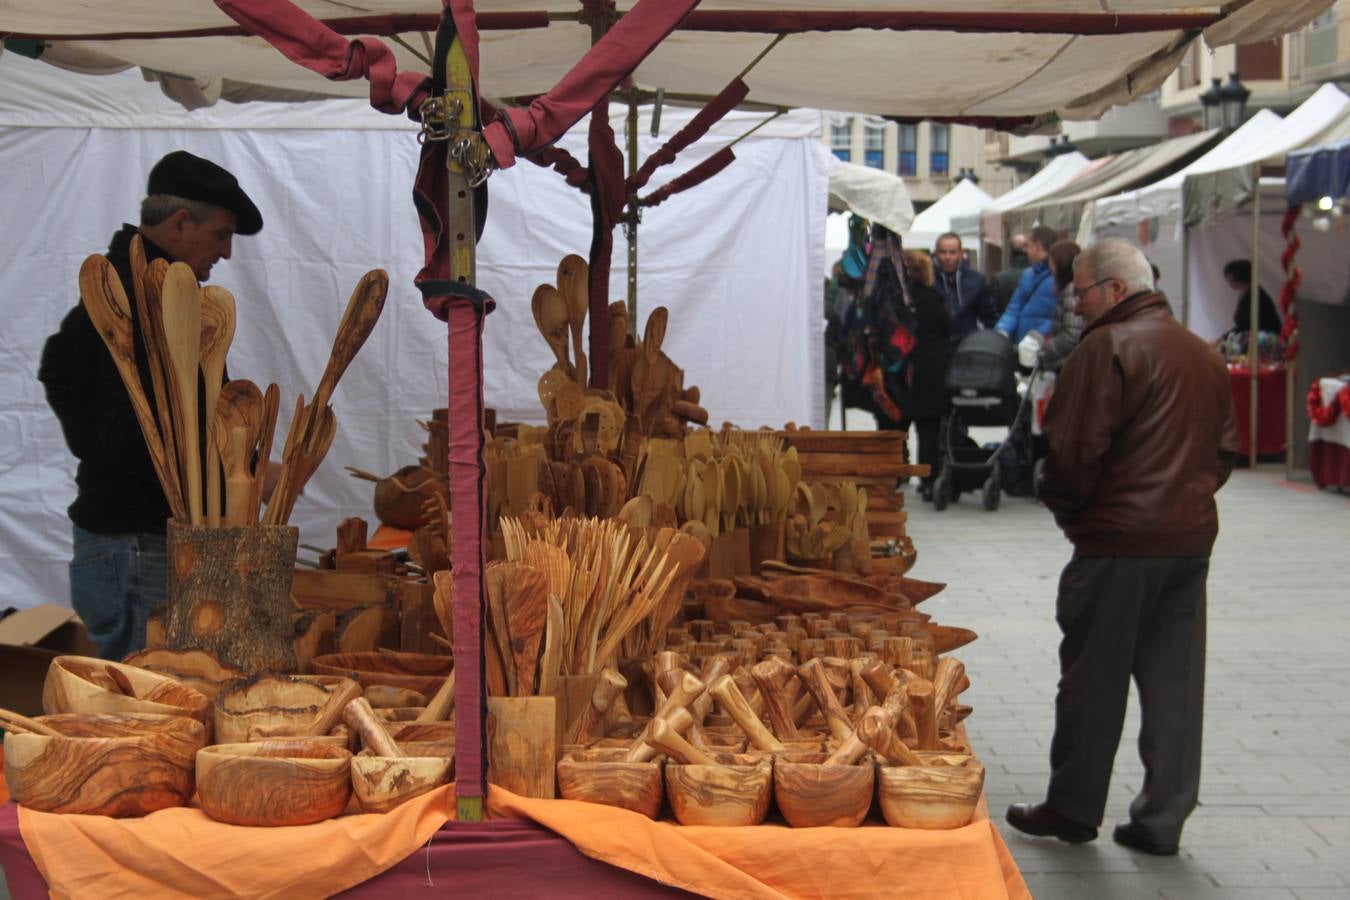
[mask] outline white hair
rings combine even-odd
[[[1145,291],[1153,291],[1155,287],[1151,264],[1140,250],[1129,242],[1119,239],[1104,239],[1085,248],[1074,260],[1074,271],[1085,271],[1094,282],[1114,277],[1123,282],[1129,294]]]

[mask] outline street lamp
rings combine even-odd
[[[1219,90],[1223,124],[1224,128],[1230,131],[1236,128],[1241,124],[1245,117],[1246,104],[1251,94],[1250,90],[1243,86],[1236,72],[1230,74],[1229,81]]]
[[[1198,99],[1202,108],[1204,130],[1211,130],[1222,126],[1222,92],[1221,79],[1213,77],[1211,87],[1199,95]]]

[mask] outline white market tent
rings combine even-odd
[[[960,216],[970,223],[974,215],[989,204],[994,198],[969,180],[961,179],[952,189],[915,217],[909,228],[902,236],[904,247],[933,251],[937,237],[953,230],[953,219]],[[977,227],[958,233],[964,246],[971,248],[977,247],[979,233]]]
[[[445,328],[425,311],[411,280],[423,261],[410,187],[419,151],[412,122],[375,112],[359,100],[329,100],[298,105],[228,104],[186,113],[133,71],[106,77],[79,75],[6,53],[0,56],[0,158],[8,215],[0,218],[0,299],[9,352],[0,356],[0,415],[10,426],[0,466],[0,590],[6,606],[65,601],[74,464],[35,376],[43,343],[77,299],[77,272],[85,255],[103,251],[121,222],[134,218],[149,166],[164,153],[180,147],[218,161],[234,171],[264,212],[265,227],[257,237],[235,239],[233,258],[216,265],[212,279],[237,295],[240,324],[229,356],[231,376],[280,385],[287,397],[277,431],[284,438],[296,393],[314,390],[346,299],[361,273],[377,265],[391,272],[390,296],[382,319],[333,397],[339,425],[336,443],[295,510],[304,542],[330,546],[332,523],[348,515],[370,516],[370,486],[343,473],[345,463],[385,474],[418,459],[423,434],[414,421],[447,403]],[[737,146],[738,160],[717,177],[644,213],[639,296],[672,308],[666,346],[715,419],[755,426],[793,421],[823,424],[820,292],[830,155],[819,139],[819,113],[803,112],[780,117]],[[491,213],[478,255],[480,282],[499,302],[484,326],[486,399],[504,421],[540,421],[535,381],[554,361],[533,323],[528,300],[534,285],[553,280],[557,259],[590,245],[589,201],[548,170],[525,166],[493,184]],[[764,114],[736,112],[670,168],[682,172],[764,119]],[[663,139],[687,120],[688,111],[667,109],[662,118]],[[561,144],[584,158],[584,133]],[[643,153],[656,149],[643,122]],[[615,257],[626,251],[620,232]]]
[[[1008,210],[1003,215],[1003,226],[1006,233],[1025,232],[1038,225],[1044,225],[1069,234],[1076,234],[1085,209],[1097,199],[1140,184],[1199,153],[1220,135],[1216,129],[1172,139],[1130,150],[1096,161],[1057,191],[1047,194]]]
[[[1002,227],[1002,213],[1055,192],[1079,175],[1090,163],[1082,153],[1074,152],[1057,156],[1024,182],[993,199],[975,213],[952,216],[952,230],[960,234],[976,233],[980,243],[1002,247],[1006,241]],[[983,246],[979,246],[980,253],[983,258]]]
[[[48,98],[14,109],[27,120],[0,130],[9,208],[42,212],[3,220],[3,292],[29,301],[6,315],[15,335],[45,335],[73,300],[72,277],[85,253],[98,249],[138,200],[143,177],[131,164],[179,146],[218,158],[261,195],[269,226],[251,245],[241,239],[230,278],[240,298],[260,297],[256,335],[241,330],[237,343],[303,332],[323,335],[238,357],[235,366],[258,380],[303,386],[313,379],[347,288],[370,263],[421,247],[408,197],[416,145],[403,117],[344,118],[335,107],[213,108],[186,114],[164,102],[155,107],[136,74],[63,92],[81,106],[60,123],[33,118]],[[918,0],[818,0],[809,11],[758,0],[706,0],[633,72],[636,86],[694,98],[718,92],[768,46],[771,50],[746,77],[753,102],[900,116],[947,116],[1004,128],[1048,114],[1087,120],[1158,88],[1201,31],[1210,47],[1266,41],[1303,26],[1327,7],[1329,0],[966,0],[937,12]],[[671,352],[695,382],[709,382],[731,356],[758,359],[754,407],[711,411],[747,423],[785,418],[764,406],[763,382],[790,400],[795,373],[818,372],[818,340],[786,339],[746,297],[770,294],[789,307],[791,292],[808,287],[818,328],[817,277],[826,192],[819,144],[811,137],[773,151],[774,139],[741,144],[738,169],[760,180],[727,202],[711,187],[648,213],[644,226],[643,296],[714,312],[716,325],[671,329]],[[334,82],[293,64],[235,24],[212,0],[129,0],[114,4],[45,0],[8,0],[0,11],[0,29],[10,49],[41,49],[44,61],[79,71],[111,75],[134,65],[185,107],[209,107],[220,101],[367,96],[364,81]],[[20,415],[1,494],[9,502],[0,532],[21,538],[0,548],[0,586],[13,603],[59,599],[68,481],[39,477],[43,466],[69,470],[55,426],[33,427],[46,409],[32,373],[38,348],[27,346],[5,373]],[[335,448],[331,458],[406,460],[417,439],[389,426],[444,403],[444,388],[430,401],[409,393],[409,385],[444,384],[444,331],[420,309],[409,282],[417,264],[406,257],[392,268],[391,307],[410,307],[406,326],[389,313],[376,340],[389,346],[358,359],[335,399],[340,419],[372,418],[371,447]],[[492,181],[492,212],[480,251],[480,281],[503,301],[488,330],[528,334],[529,318],[503,287],[546,280],[558,257],[590,242],[585,200],[548,174],[522,167]],[[574,0],[484,0],[476,5],[482,37],[481,91],[495,100],[534,96],[551,88],[590,47],[591,31]],[[401,71],[426,72],[420,50],[442,11],[438,0],[373,0],[356,9],[315,0],[295,4],[345,34],[384,37]],[[548,365],[534,342],[495,347],[487,337],[487,390],[507,418],[528,403],[533,381],[493,397],[494,379]],[[813,232],[791,259],[752,230],[760,218],[799,222],[808,207]],[[328,514],[364,511],[354,489],[316,481],[306,494]],[[670,171],[674,175],[709,155],[691,149]],[[584,158],[584,143],[568,135],[559,143]],[[772,344],[761,353],[744,343],[751,334]],[[743,132],[757,116],[724,123]],[[16,99],[8,80],[0,103]]]
[[[898,233],[908,230],[915,218],[914,208],[904,179],[897,175],[875,168],[836,160],[837,164],[831,170],[829,176],[830,212],[849,211]]]

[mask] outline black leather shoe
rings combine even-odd
[[[1132,821],[1117,824],[1113,832],[1113,839],[1117,844],[1155,856],[1176,856],[1180,849],[1177,843],[1161,843],[1153,840],[1145,833],[1143,828]]]
[[[1006,813],[1006,820],[1011,826],[1024,833],[1036,836],[1051,836],[1068,843],[1075,844],[1091,841],[1097,837],[1097,828],[1066,820],[1043,803],[1036,804],[1018,803],[1010,805]]]

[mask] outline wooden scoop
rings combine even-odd
[[[197,385],[199,373],[201,330],[201,309],[200,290],[193,270],[185,263],[177,262],[170,265],[162,289],[162,313],[165,341],[168,349],[170,382],[174,413],[175,440],[180,453],[182,480],[190,520],[193,525],[202,524],[202,488]]]
[[[108,349],[125,386],[159,481],[175,518],[185,522],[189,513],[180,489],[176,471],[170,469],[178,463],[166,456],[158,427],[141,384],[135,358],[134,336],[130,314],[130,305],[117,273],[105,256],[94,255],[87,258],[81,268],[79,279],[82,302],[92,322]],[[167,409],[160,412],[167,417]]]
[[[204,381],[204,420],[209,423],[213,422],[224,373],[227,354],[235,334],[236,318],[235,300],[228,290],[213,284],[201,288],[201,328],[199,340],[199,353]],[[220,470],[221,457],[214,442],[208,442],[206,461],[207,483],[207,525],[219,525],[222,509]]]
[[[557,291],[566,302],[576,363],[575,376],[577,383],[584,388],[587,380],[587,360],[583,350],[583,330],[589,307],[589,269],[586,260],[574,253],[561,259],[557,272]]]

